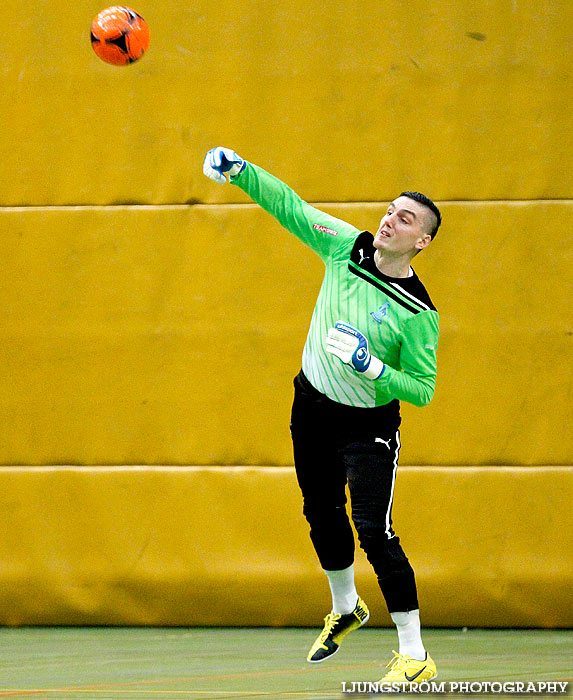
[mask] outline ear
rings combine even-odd
[[[415,247],[418,250],[422,250],[428,246],[431,242],[432,238],[430,234],[425,234],[416,242]]]

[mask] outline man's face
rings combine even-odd
[[[432,212],[422,204],[405,196],[400,196],[390,204],[386,213],[382,219],[374,238],[374,247],[381,252],[399,256],[410,252],[414,254],[431,243],[431,237],[428,231],[431,225]]]

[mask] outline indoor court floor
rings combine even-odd
[[[360,697],[355,694],[342,694],[342,687],[352,688],[352,682],[377,681],[384,675],[384,667],[397,643],[395,630],[364,628],[348,637],[337,655],[324,664],[312,665],[305,662],[306,654],[318,631],[314,629],[238,628],[69,628],[0,628],[0,697],[42,697],[65,700],[152,700],[186,698],[206,700],[267,698],[313,700]],[[493,630],[427,629],[424,633],[425,644],[438,666],[438,682],[484,681],[571,681],[573,676],[573,632],[564,630]],[[536,698],[557,696],[535,694]]]

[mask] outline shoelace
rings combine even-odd
[[[403,670],[399,667],[402,665],[406,666],[407,662],[406,658],[400,654],[393,650],[394,657],[391,660],[385,667],[391,667],[389,671]]]
[[[319,642],[322,644],[326,639],[329,635],[333,628],[336,623],[340,620],[341,616],[340,614],[329,613],[324,619],[325,625],[323,630],[319,638]]]

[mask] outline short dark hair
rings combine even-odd
[[[402,192],[400,196],[405,196],[425,206],[431,210],[436,217],[437,221],[430,233],[432,239],[434,238],[441,223],[441,214],[438,208],[430,198],[423,194],[418,192],[406,191],[407,192]]]

